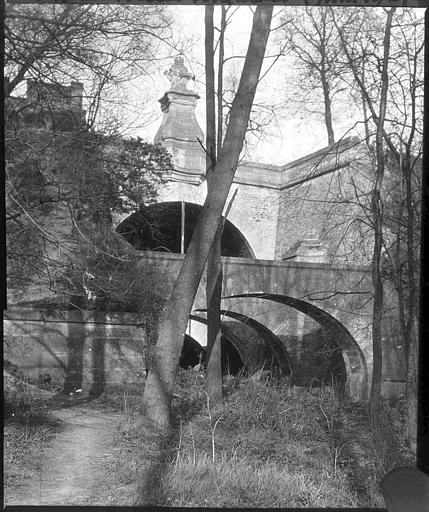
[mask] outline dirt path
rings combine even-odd
[[[108,411],[100,406],[84,404],[79,406],[55,410],[54,414],[61,420],[61,431],[48,442],[43,452],[43,456],[40,462],[41,470],[29,485],[21,488],[8,505],[71,505],[100,504],[100,495],[107,491],[106,484],[109,480],[109,463],[112,459],[113,445],[113,437],[120,424],[121,416],[117,413]]]

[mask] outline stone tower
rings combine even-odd
[[[193,77],[187,69],[181,57],[176,57],[170,70],[165,73],[171,84],[170,88],[159,101],[163,115],[162,122],[153,142],[163,144],[172,155],[175,166],[175,174],[172,179],[194,184],[200,183],[204,174],[205,158],[204,152],[198,140],[204,143],[204,134],[196,119],[195,112],[196,105],[199,95],[194,91],[187,88],[187,84]]]

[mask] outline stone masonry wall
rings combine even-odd
[[[101,392],[105,385],[112,384],[119,385],[123,383],[144,383],[145,360],[143,346],[143,331],[139,326],[135,315],[123,313],[85,312],[76,310],[68,311],[46,311],[27,308],[13,308],[4,312],[4,359],[16,365],[26,374],[36,379],[43,374],[49,374],[53,381],[69,392],[79,388],[86,392]]]
[[[230,212],[228,218],[240,231],[249,243],[256,259],[274,259],[275,255],[275,235],[277,230],[279,191],[255,186],[240,184],[235,199]]]
[[[276,245],[276,258],[281,259],[289,256],[290,250],[296,244],[308,236],[316,236],[327,248],[329,261],[335,264],[356,264],[365,265],[370,262],[372,250],[372,238],[370,230],[365,223],[367,211],[363,207],[368,204],[369,177],[364,173],[360,171],[354,166],[349,166],[309,180],[290,188],[286,188],[281,192],[279,208],[279,216]]]

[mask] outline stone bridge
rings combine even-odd
[[[365,144],[360,144],[358,139],[350,137],[283,165],[242,161],[236,171],[228,203],[230,207],[222,235],[223,277],[222,327],[225,364],[235,371],[242,367],[253,369],[264,365],[290,379],[297,386],[311,386],[315,382],[340,384],[345,394],[353,400],[368,399],[372,374],[372,284],[368,266],[371,259],[373,240],[371,232],[362,232],[362,210],[355,200],[355,182],[363,190],[371,190],[373,175]],[[199,95],[187,86],[190,76],[181,57],[177,57],[168,74],[172,85],[160,100],[163,119],[153,142],[163,144],[172,154],[174,169],[158,192],[157,201],[132,213],[112,214],[113,226],[141,255],[141,265],[151,267],[167,293],[173,285],[206,197],[205,154],[198,141],[204,139],[194,111]],[[74,386],[99,378],[96,369],[104,365],[109,378],[121,379],[124,372],[121,366],[123,358],[129,362],[128,380],[143,363],[138,342],[127,345],[127,357],[118,354],[125,341],[142,339],[138,319],[123,321],[123,314],[112,320],[112,311],[105,311],[106,320],[94,319],[91,313],[68,312],[66,319],[34,310],[28,312],[10,311],[6,326],[12,349],[22,342],[22,353],[14,355],[14,361],[34,370],[59,366],[58,375],[72,375]],[[404,352],[398,339],[397,310],[394,299],[385,289],[386,310],[383,317],[383,393],[400,394],[404,386]],[[182,356],[181,364],[187,366],[206,343],[205,282],[204,277],[196,297],[185,340],[189,360]],[[37,365],[28,347],[37,347],[39,351],[42,341],[48,347],[37,355]],[[41,283],[40,299],[53,294],[48,283]],[[109,347],[105,362],[98,346],[103,338]],[[74,108],[82,116],[81,96],[77,94]],[[72,88],[78,94],[82,87],[76,83],[64,92],[67,99]],[[25,293],[35,297],[38,282]],[[61,354],[61,364],[47,349],[56,355]],[[11,304],[22,305],[22,297]],[[32,101],[30,86],[27,100]]]
[[[311,386],[313,382],[340,384],[345,394],[354,400],[368,399],[372,373],[372,281],[368,269],[371,259],[373,240],[371,233],[361,233],[362,211],[356,207],[354,182],[357,178],[363,190],[370,190],[372,175],[365,148],[355,137],[350,137],[284,165],[242,161],[237,169],[227,203],[230,207],[224,225],[221,247],[223,257],[222,349],[224,366],[236,371],[239,367],[260,368],[262,364],[282,375],[287,375],[295,385]],[[188,86],[190,75],[182,58],[177,56],[168,74],[172,87],[159,99],[164,117],[153,142],[163,144],[173,156],[174,169],[158,193],[157,202],[132,213],[114,216],[114,227],[135,249],[141,251],[141,264],[152,267],[159,281],[171,288],[178,273],[207,194],[205,171],[205,154],[198,141],[203,139],[203,133],[196,119],[195,110],[199,95]],[[403,386],[403,371],[397,346],[394,307],[386,292],[386,302],[392,309],[384,314],[383,378],[385,386]],[[194,364],[206,343],[205,282],[204,277],[195,300],[185,339],[185,351],[190,357],[185,364]]]
[[[259,364],[255,358],[255,346],[266,347],[262,352],[265,359],[270,352],[281,373],[288,374],[297,385],[310,385],[321,380],[341,379],[345,395],[353,400],[364,400],[368,398],[372,373],[371,317],[372,313],[372,287],[370,271],[362,267],[342,268],[322,263],[306,263],[223,257],[222,333],[235,347],[245,365]],[[141,252],[141,265],[150,266],[167,287],[172,286],[179,270],[184,255],[167,253]],[[188,325],[187,336],[202,346],[206,345],[205,290],[205,275],[201,282],[194,304],[194,310]],[[391,355],[387,355],[394,340],[395,326],[394,316],[387,313],[384,317],[384,341],[386,354],[384,372],[385,382],[391,382],[398,371],[398,361]]]

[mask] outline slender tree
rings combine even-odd
[[[380,266],[382,283],[389,292],[384,301],[383,311],[388,317],[389,311],[398,306],[399,335],[403,339],[390,348],[402,356],[405,351],[406,391],[410,408],[415,404],[418,309],[420,186],[422,130],[422,84],[423,20],[420,14],[410,9],[397,9],[392,16],[388,54],[385,50],[387,10],[349,9],[327,9],[322,26],[316,28],[319,34],[331,33],[332,41],[336,41],[335,83],[337,95],[333,97],[332,111],[336,111],[345,99],[358,117],[356,127],[363,126],[365,148],[361,143],[351,170],[323,180],[326,189],[325,198],[319,193],[318,202],[325,215],[328,207],[332,219],[324,224],[323,236],[338,242],[331,255],[344,263],[353,263],[371,261],[367,243],[377,236],[377,247],[381,247]],[[308,42],[301,33],[289,35],[304,43],[293,50],[305,56],[320,56],[317,34]],[[308,84],[322,95],[323,86],[321,77],[314,73]],[[298,188],[292,197],[296,201],[306,201],[305,187],[301,194]],[[293,22],[305,29],[304,34],[309,34],[309,20]],[[319,16],[317,8],[308,8],[311,18]],[[373,201],[369,200],[368,187],[374,187]],[[410,409],[409,419],[410,427],[416,420]],[[383,173],[383,179],[376,181],[377,169]],[[388,80],[383,79],[386,65],[388,70]],[[392,293],[392,283],[397,294]],[[289,30],[287,25],[281,34]]]
[[[384,293],[381,272],[381,260],[383,241],[383,211],[381,194],[385,170],[384,145],[382,129],[385,120],[387,104],[387,95],[389,79],[388,72],[392,20],[394,12],[393,8],[388,12],[383,45],[384,49],[383,61],[380,79],[381,84],[377,131],[376,132],[376,166],[375,179],[372,191],[371,209],[373,218],[374,234],[374,249],[372,263],[372,278],[374,288],[372,330],[373,360],[373,369],[370,400],[370,415],[371,421],[374,426],[378,425],[379,420],[382,374],[382,320],[384,301]]]
[[[389,77],[388,70],[390,54],[392,20],[395,9],[390,9],[387,15],[383,43],[383,55],[380,61],[380,71],[379,78],[380,82],[378,102],[378,112],[363,82],[362,77],[354,63],[343,30],[336,23],[341,42],[342,48],[352,69],[355,79],[359,85],[364,101],[369,107],[373,113],[373,118],[376,125],[375,142],[375,158],[374,179],[371,197],[371,211],[374,242],[372,261],[372,279],[374,288],[373,303],[372,331],[373,365],[371,391],[369,408],[371,421],[374,427],[378,426],[379,421],[382,375],[382,319],[384,308],[384,291],[382,275],[383,221],[383,210],[382,193],[385,170],[385,126],[389,84]]]
[[[262,65],[269,33],[273,6],[260,6],[255,10],[251,35],[238,90],[232,106],[224,141],[211,180],[211,193],[208,194],[172,293],[164,319],[161,325],[157,343],[143,397],[144,408],[148,419],[157,425],[160,431],[168,430],[170,423],[170,404],[172,389],[189,313],[217,230],[222,221],[222,214],[238,163]]]
[[[333,113],[332,107],[335,102],[334,98],[343,90],[344,86],[340,79],[340,68],[341,64],[339,59],[340,47],[338,43],[338,38],[333,21],[332,12],[329,7],[306,7],[297,11],[285,8],[283,16],[284,22],[276,37],[286,46],[282,52],[293,56],[297,64],[299,85],[306,93],[302,103],[311,104],[317,101],[317,91],[322,92],[322,113],[327,132],[328,144],[332,145],[335,141]],[[309,102],[308,93],[313,98],[313,102]]]
[[[232,106],[224,140],[211,180],[211,192],[207,196],[178,276],[175,282],[160,328],[156,345],[152,354],[149,373],[143,395],[143,408],[142,425],[149,426],[152,436],[153,456],[142,464],[138,487],[136,505],[152,505],[160,502],[162,494],[160,473],[163,469],[164,441],[170,430],[170,407],[173,388],[188,319],[215,235],[222,222],[222,214],[240,157],[252,105],[259,79],[270,29],[273,6],[258,6],[254,12],[252,30],[238,90]]]
[[[220,325],[220,311],[222,283],[221,241],[223,228],[221,224],[216,233],[207,262],[207,278],[206,293],[208,322],[207,327],[207,349],[206,353],[207,371],[207,390],[211,405],[219,404],[222,400],[221,338]],[[206,174],[208,195],[212,193],[212,176],[216,166],[216,155],[220,149],[219,138],[216,145],[216,110],[215,87],[214,52],[214,26],[213,19],[214,5],[206,5],[205,10],[205,50],[206,72]],[[218,117],[218,130],[223,121],[220,113]],[[224,17],[225,9],[222,5],[222,12]],[[221,96],[218,105],[222,101]],[[222,32],[220,37],[224,38]]]

